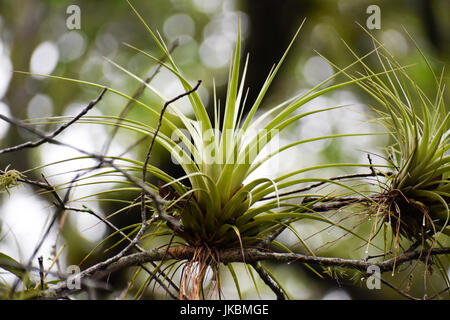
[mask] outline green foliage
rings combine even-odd
[[[444,104],[443,75],[436,79],[437,92],[435,99],[429,99],[410,77],[403,66],[377,48],[361,57],[354,55],[354,61],[305,93],[292,97],[265,111],[260,108],[276,76],[300,32],[301,25],[280,60],[270,71],[248,113],[244,117],[243,110],[248,103],[245,82],[249,61],[248,57],[241,62],[241,35],[239,26],[236,45],[230,64],[223,118],[219,99],[214,95],[214,118],[210,118],[205,104],[179,66],[159,33],[154,33],[138,12],[130,5],[166,59],[162,59],[126,43],[128,48],[158,64],[176,76],[183,87],[193,111],[192,118],[183,113],[175,101],[163,115],[165,104],[173,97],[167,97],[130,70],[109,59],[109,63],[150,90],[154,100],[147,103],[114,88],[107,88],[109,92],[137,105],[150,118],[161,119],[160,123],[147,122],[144,117],[138,118],[106,115],[82,117],[77,123],[108,126],[141,136],[154,138],[159,147],[171,154],[180,165],[185,175],[176,179],[158,165],[123,156],[104,158],[118,166],[93,173],[90,168],[75,181],[78,188],[91,184],[110,183],[115,187],[73,201],[97,197],[97,202],[118,202],[122,207],[109,215],[103,222],[117,215],[139,208],[142,188],[127,176],[140,179],[143,165],[151,178],[144,182],[157,197],[143,199],[144,209],[153,214],[148,220],[118,228],[90,251],[82,262],[109,241],[120,235],[120,239],[105,250],[113,250],[140,233],[143,223],[151,221],[151,226],[139,240],[144,247],[187,245],[196,249],[194,258],[184,264],[159,264],[155,270],[169,270],[161,279],[171,279],[183,265],[180,297],[199,298],[204,286],[204,279],[211,266],[216,289],[220,290],[220,250],[272,244],[287,253],[292,250],[271,236],[282,230],[290,231],[311,256],[315,255],[302,234],[292,226],[293,222],[320,222],[329,227],[336,227],[369,245],[383,225],[390,222],[398,240],[400,234],[411,240],[426,238],[448,233],[450,168],[448,151],[450,116]],[[304,118],[342,108],[337,106],[307,112],[302,109],[307,103],[328,94],[357,84],[385,109],[377,110],[380,120],[396,143],[390,148],[392,155],[389,166],[353,163],[329,163],[299,168],[271,179],[264,177],[249,179],[257,169],[292,148],[316,141],[371,134],[360,132],[312,137],[277,146],[263,157],[258,157],[283,133],[287,133],[289,126]],[[376,216],[374,226],[368,239],[326,215],[314,210],[316,204],[350,195],[361,196],[361,202],[368,203]],[[331,179],[298,176],[332,168],[369,168],[374,171],[386,166],[395,170],[380,182],[383,192],[369,197],[365,189]],[[31,297],[39,291],[24,272],[14,267],[18,264],[6,255],[0,256],[8,265],[0,266],[20,278]],[[18,179],[24,177],[19,171],[6,169],[0,180],[0,190],[6,190],[17,185]],[[334,279],[345,278],[361,281],[363,272],[349,273],[345,268],[331,267],[322,271]],[[319,182],[334,187],[333,191],[318,191],[311,187],[308,194],[287,192],[293,188]],[[239,275],[231,263],[227,265],[240,299],[243,296]],[[374,72],[364,60],[376,52],[383,70]],[[56,76],[46,76],[54,79],[68,81],[96,88],[105,88],[102,84]],[[34,124],[52,124],[66,122],[67,116],[30,121]],[[289,298],[289,293],[270,270],[259,266]],[[247,274],[260,294],[251,266],[245,263]],[[353,76],[349,74],[350,68],[361,65],[366,73]],[[152,278],[148,278],[139,288],[136,297],[143,293]],[[57,186],[56,191],[72,188],[72,181]],[[137,197],[133,200],[120,198],[121,192],[131,193]],[[330,84],[341,75],[348,76],[351,80]],[[126,295],[141,271],[140,267],[134,274]],[[323,273],[305,265],[321,278]],[[163,205],[160,210],[154,201],[160,201]],[[82,160],[86,156],[61,161]],[[88,207],[83,211],[96,215]]]

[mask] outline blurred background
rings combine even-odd
[[[240,17],[244,50],[250,57],[246,84],[250,89],[247,101],[254,101],[270,69],[281,57],[302,21],[306,21],[286,61],[275,80],[263,105],[267,109],[286,99],[309,89],[335,72],[334,68],[319,56],[318,52],[341,67],[355,60],[343,40],[360,56],[373,49],[372,40],[358,24],[365,26],[371,14],[366,11],[371,4],[380,7],[380,29],[371,31],[403,65],[415,64],[410,72],[427,93],[434,93],[432,75],[403,28],[409,32],[428,58],[438,74],[450,62],[450,0],[357,1],[351,0],[287,0],[281,1],[259,0],[132,0],[133,4],[153,30],[157,30],[169,45],[178,42],[172,54],[186,77],[192,81],[203,80],[199,92],[212,115],[213,85],[214,79],[218,98],[225,100],[228,67],[236,39],[237,22]],[[17,70],[75,78],[110,86],[132,95],[140,84],[108,62],[105,57],[143,78],[147,77],[155,67],[154,62],[122,44],[128,43],[161,58],[161,53],[150,36],[125,1],[51,0],[0,0],[0,113],[20,119],[41,118],[52,116],[73,116],[99,94],[98,89],[70,82],[11,73]],[[31,186],[22,185],[0,195],[0,251],[22,262],[26,262],[46,227],[54,210],[51,196],[37,194]],[[367,124],[370,100],[356,87],[338,91],[311,102],[304,109],[348,104],[348,108],[317,115],[298,122],[281,138],[285,143],[296,139],[336,133],[380,131],[375,125]],[[316,142],[295,150],[284,158],[281,169],[263,168],[256,174],[270,177],[299,166],[331,162],[354,162],[367,163],[367,152],[382,154],[381,148],[389,142],[386,137],[368,137]],[[295,299],[381,299],[400,298],[391,288],[370,290],[335,279],[322,280],[302,266],[272,266]],[[82,213],[67,215],[61,237],[57,238],[57,225],[39,252],[48,267],[51,258],[62,246],[61,266],[79,263],[111,231],[91,215]],[[51,145],[0,156],[0,168],[9,167],[21,171],[80,155],[70,150]],[[86,150],[100,151],[111,132],[110,127],[75,125],[61,135],[61,139]],[[103,216],[118,209],[111,202],[104,205],[93,194],[102,192],[106,186],[96,184],[76,189],[71,196],[74,205],[88,204],[90,209]],[[93,161],[83,160],[82,164],[72,161],[30,171],[26,177],[39,179],[42,171],[54,185],[71,178],[81,166],[95,165]],[[169,98],[182,93],[182,87],[171,73],[162,68],[151,84]],[[113,141],[108,154],[118,155],[125,151],[130,156],[143,160],[145,145],[127,151],[135,138],[132,134],[121,133]],[[0,126],[0,149],[34,139],[28,134],[1,121]],[[108,93],[89,115],[118,115],[127,101]],[[318,254],[353,258],[361,255],[360,245],[350,245],[345,239],[336,244],[319,250]],[[183,173],[171,163],[170,156],[160,151],[151,159],[175,177]],[[84,268],[115,252],[118,248],[104,252],[108,245],[103,243],[80,267]],[[80,7],[80,29],[68,30],[67,21],[73,12],[66,13],[70,4]],[[128,212],[110,219],[119,227],[139,221],[139,213]],[[314,249],[329,240],[325,232],[308,238],[308,242]],[[246,298],[256,298],[251,282],[243,276],[241,288]],[[126,286],[126,273],[113,275],[118,293]],[[314,235],[319,226],[312,224],[299,227],[303,235]],[[292,250],[296,250],[296,239],[284,233],[281,238]],[[233,284],[224,288],[225,298],[237,297]],[[144,298],[165,298],[162,292],[148,290]],[[321,172],[328,177],[350,172],[343,169]],[[38,127],[47,132],[54,130],[56,125],[43,122]],[[411,293],[423,291],[421,282],[415,281]],[[151,104],[153,99],[150,93],[144,93],[141,100]],[[130,116],[144,118],[149,116],[134,109]],[[268,290],[261,289],[263,298],[274,298]],[[0,280],[9,281],[8,276],[0,274]],[[369,58],[368,63],[375,66],[377,60]],[[374,161],[382,164],[384,160],[374,156]],[[118,296],[116,291],[106,298]]]

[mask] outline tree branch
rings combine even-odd
[[[312,256],[296,253],[281,253],[252,248],[241,249],[239,248],[225,249],[220,253],[221,263],[225,264],[233,262],[251,263],[251,264],[263,261],[270,261],[278,263],[301,263],[316,264],[324,266],[344,267],[358,270],[366,272],[369,266],[378,266],[381,273],[393,270],[392,269],[408,262],[424,258],[421,250],[406,252],[393,258],[381,261],[373,262],[369,262],[365,259],[361,260],[326,257]],[[79,273],[81,278],[91,278],[100,279],[115,271],[132,266],[155,261],[168,260],[175,259],[179,261],[193,259],[195,252],[195,248],[186,246],[180,246],[167,249],[158,249],[127,255],[114,262],[109,264],[101,263]],[[430,256],[439,255],[450,254],[450,247],[445,248],[435,248],[430,250]],[[67,288],[64,282],[52,288],[57,294],[63,293],[67,293]]]

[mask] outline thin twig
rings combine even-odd
[[[107,90],[107,88],[104,88],[96,99],[90,102],[85,108],[72,119],[68,122],[62,125],[57,129],[50,134],[43,137],[39,140],[33,142],[29,141],[16,146],[10,147],[0,150],[0,155],[5,153],[14,152],[18,151],[25,148],[32,148],[37,147],[51,140],[57,136],[66,129],[77,121],[96,105],[100,101]],[[11,123],[11,119],[5,116],[0,114],[0,118],[5,121]]]
[[[200,80],[199,79],[195,87],[188,91],[183,93],[168,101],[164,104],[160,114],[159,120],[149,148],[145,160],[143,168],[143,180],[145,181],[147,170],[147,166],[149,162],[152,149],[155,142],[158,134],[161,127],[164,114],[169,105],[178,100],[184,97],[189,95],[194,92],[198,89],[202,81]]]
[[[448,287],[444,289],[430,297],[427,297],[426,300],[433,300],[439,296],[447,292],[448,291],[450,291],[450,287]]]
[[[328,179],[328,180],[335,181],[350,179],[365,178],[379,176],[388,176],[392,175],[392,172],[390,172],[382,173],[373,171],[370,173],[362,174],[353,174],[334,177]],[[319,187],[325,184],[329,183],[329,181],[322,181],[317,183],[316,183],[305,187],[284,193],[278,194],[279,195],[268,196],[261,199],[262,200],[268,200],[299,193],[311,190],[312,189]]]
[[[40,289],[43,290],[44,290],[44,274],[43,257],[41,256],[39,257],[38,258],[39,269],[40,285]]]
[[[379,277],[373,276],[378,279],[383,283],[401,295],[408,299],[413,300],[422,300],[418,298],[412,296],[406,292],[398,288],[382,278],[383,277]]]
[[[273,291],[277,298],[277,300],[286,300],[286,296],[282,289],[279,286],[259,263],[253,263],[252,266],[257,272],[266,285]]]

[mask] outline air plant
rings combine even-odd
[[[408,69],[400,68],[394,57],[374,38],[372,39],[382,48],[377,51],[378,60],[385,72],[382,77],[375,76],[358,84],[375,99],[379,106],[373,109],[379,114],[377,121],[383,125],[394,142],[387,150],[388,159],[394,171],[386,174],[386,181],[380,182],[383,191],[373,196],[374,203],[370,203],[372,215],[376,215],[369,241],[380,231],[382,226],[390,224],[394,236],[393,243],[396,252],[398,250],[400,237],[424,245],[429,241],[431,248],[437,243],[440,235],[450,235],[449,223],[450,181],[450,114],[445,102],[444,70],[438,78],[429,63],[418,47],[417,47],[434,78],[436,90],[435,97],[431,98],[426,94],[408,73]],[[363,64],[368,74],[375,74],[367,65]]]
[[[10,189],[18,185],[19,183],[19,179],[25,177],[25,175],[20,172],[19,171],[14,169],[9,170],[7,169],[11,166],[9,165],[8,165],[0,176],[0,191],[6,191],[9,195],[10,193]]]

